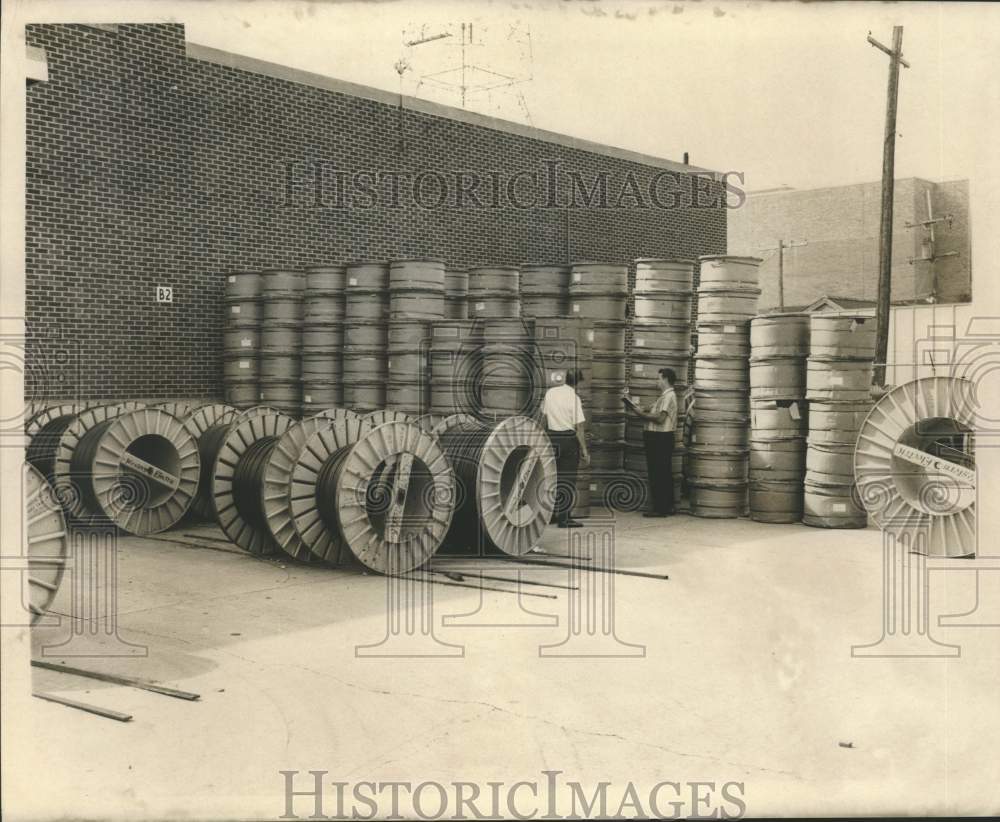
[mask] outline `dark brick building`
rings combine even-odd
[[[726,213],[719,183],[693,168],[188,44],[182,25],[37,25],[28,28],[28,45],[44,51],[48,80],[30,84],[27,96],[27,260],[28,390],[33,398],[218,397],[221,392],[221,300],[224,272],[241,269],[420,255],[442,257],[450,266],[591,259],[625,262],[641,256],[693,256],[726,252]],[[156,286],[172,286],[173,303],[157,303]]]

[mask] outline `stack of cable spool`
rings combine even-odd
[[[472,319],[495,318],[495,319],[520,317],[519,270],[514,267],[498,266],[471,268],[468,273],[468,317]]]
[[[530,319],[510,318],[494,318],[477,321],[473,334],[476,341],[481,341],[479,375],[477,390],[479,403],[477,411],[482,420],[491,421],[518,415],[535,416],[544,390],[541,371],[534,343],[534,321]]]
[[[751,321],[750,397],[751,424],[749,474],[750,486],[749,501],[750,517],[758,522],[791,523],[800,521],[803,513],[803,483],[805,471],[808,416],[805,402],[806,388],[806,358],[809,352],[810,319],[808,314],[789,313],[759,316]]]
[[[577,370],[582,378],[574,388],[580,397],[589,424],[593,418],[591,407],[591,386],[593,375],[593,329],[586,320],[554,317],[537,317],[534,321],[534,342],[544,390],[563,384],[567,373]],[[590,487],[592,480],[590,466],[581,464],[578,469],[572,517],[583,518],[590,515]]]
[[[679,431],[689,372],[693,286],[695,261],[682,259],[637,259],[636,264],[631,359],[628,380],[628,392],[643,408],[648,408],[659,396],[659,370],[670,367],[678,377],[675,388],[678,404],[678,432],[675,436],[673,464],[675,503],[680,502],[683,490],[684,445]],[[644,420],[631,414],[627,417],[626,434],[625,467],[628,472],[638,477],[646,477],[647,470],[643,440]]]
[[[523,317],[565,317],[569,312],[569,290],[571,267],[563,265],[531,264],[523,264],[520,268],[520,283],[521,313]]]
[[[460,413],[473,414],[479,404],[477,386],[480,376],[480,340],[477,335],[477,324],[469,320],[455,320],[447,319],[431,323],[429,350],[430,390],[430,408],[432,413],[444,416]]]
[[[592,379],[590,387],[591,471],[590,493],[591,503],[607,507],[610,503],[609,490],[619,483],[623,464],[625,428],[622,398],[627,386],[626,354],[625,350],[628,289],[628,267],[624,265],[588,262],[579,262],[572,265],[569,290],[571,317],[589,322],[592,333]]]
[[[262,323],[260,341],[259,394],[260,402],[295,417],[301,415],[301,352],[303,309],[303,298],[305,287],[305,276],[303,272],[289,269],[272,269],[261,272]]]
[[[704,517],[729,518],[741,516],[746,511],[749,473],[749,323],[756,314],[760,290],[757,284],[759,258],[723,256],[705,256],[700,258],[697,312],[698,347],[694,369],[694,423],[692,429],[688,465],[688,486],[691,513]]]
[[[343,401],[342,362],[344,339],[346,268],[342,264],[307,267],[302,332],[302,364],[301,369],[303,413],[308,416],[322,409],[341,405]]]
[[[466,269],[445,269],[445,294],[444,315],[446,319],[468,319],[468,303],[469,275]]]
[[[428,363],[430,338],[432,323],[443,319],[445,303],[445,264],[438,260],[415,259],[394,261],[390,265],[388,344],[386,407],[414,415],[424,414],[429,408],[429,372]]]
[[[343,370],[343,400],[346,407],[362,412],[383,408],[385,404],[388,364],[389,264],[382,262],[360,262],[347,265]]]
[[[872,368],[875,349],[875,319],[870,315],[838,313],[834,314],[816,314],[811,317],[806,396],[809,401],[809,430],[806,464],[803,523],[811,526],[834,528],[862,528],[867,526],[867,515],[855,492],[854,453],[861,427],[872,406],[871,393]]]
[[[226,401],[240,408],[247,408],[257,403],[259,394],[259,359],[261,308],[261,275],[257,272],[235,272],[226,277],[224,302],[225,306],[225,320],[223,336],[223,382]]]

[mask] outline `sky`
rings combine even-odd
[[[213,0],[209,2],[48,2],[44,0],[9,0],[23,18],[110,22],[172,20],[186,23],[188,41],[371,86],[460,106],[457,84],[442,88],[426,77],[461,65],[461,23],[472,23],[474,44],[467,47],[466,62],[518,80],[513,86],[469,95],[468,109],[553,131],[677,161],[688,151],[692,165],[745,173],[745,188],[752,191],[782,186],[808,188],[877,180],[881,175],[888,57],[865,42],[868,32],[888,45],[894,24],[904,25],[903,51],[912,68],[901,70],[895,176],[940,179],[974,177],[993,154],[1000,115],[1000,5],[949,3],[833,3],[619,0],[549,0],[476,2],[285,0]],[[452,36],[410,48],[404,42],[441,33]],[[469,85],[481,85],[489,75],[468,69]],[[401,57],[408,62],[401,80],[395,67]]]

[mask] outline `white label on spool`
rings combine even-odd
[[[723,329],[725,333],[735,333],[738,331],[738,327],[735,325],[724,325]]]
[[[834,503],[830,506],[832,511],[838,513],[842,513],[846,512],[847,508],[846,503]]]
[[[574,303],[572,307],[573,312],[575,313],[579,313],[580,308],[579,304]],[[592,331],[591,333],[591,340],[592,338]]]
[[[592,483],[591,485],[590,483],[590,491],[596,492],[597,488],[597,485]]]
[[[252,338],[242,338],[240,342],[241,347],[252,347]]]
[[[229,275],[228,278],[228,282],[231,283],[235,283],[236,279],[235,275]]]
[[[485,309],[485,303],[480,302],[475,304],[475,310],[480,311]]]
[[[392,362],[393,361],[389,360],[387,362],[387,368],[391,370],[392,368]]]
[[[799,408],[798,403],[792,403],[789,407],[789,413],[793,420],[801,420],[801,414]]]
[[[236,314],[240,313],[241,311],[241,307],[237,305],[233,305],[231,308],[231,313]]]
[[[974,487],[976,483],[976,472],[973,470],[909,446],[898,443],[894,446],[893,454],[913,464],[947,474],[969,485]]]
[[[563,378],[563,372],[559,371],[550,372],[550,382],[562,382]]]
[[[249,369],[251,365],[250,361],[246,360],[243,360],[239,361],[239,368],[244,369]]]
[[[307,404],[312,402],[311,395],[304,395],[304,400]]]
[[[634,372],[639,373],[643,372],[644,368],[643,364],[636,363],[635,365],[634,363]]]
[[[638,347],[645,347],[645,343],[644,339],[638,338],[635,341],[635,346]]]
[[[266,399],[265,398],[265,394],[262,390],[260,393],[259,399],[262,400]]]
[[[582,278],[582,277],[581,273],[577,272],[573,272],[573,282],[580,282]]]
[[[843,385],[843,377],[838,375],[831,375],[828,382],[832,385]]]
[[[348,285],[351,286],[357,286],[358,282],[357,278],[353,277],[350,277],[348,281]]]

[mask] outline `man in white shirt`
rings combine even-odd
[[[567,372],[564,384],[548,389],[544,397],[541,409],[556,455],[557,478],[555,516],[559,528],[573,528],[582,527],[582,523],[571,518],[575,500],[576,473],[580,459],[587,465],[590,460],[586,442],[585,417],[580,399],[575,387],[583,377],[580,371],[572,370]]]
[[[676,374],[671,368],[662,368],[659,372],[660,395],[648,411],[626,399],[627,409],[645,420],[643,436],[645,449],[650,497],[649,510],[644,513],[644,517],[666,517],[675,513],[672,465],[675,433],[677,425],[678,407],[675,390]]]

